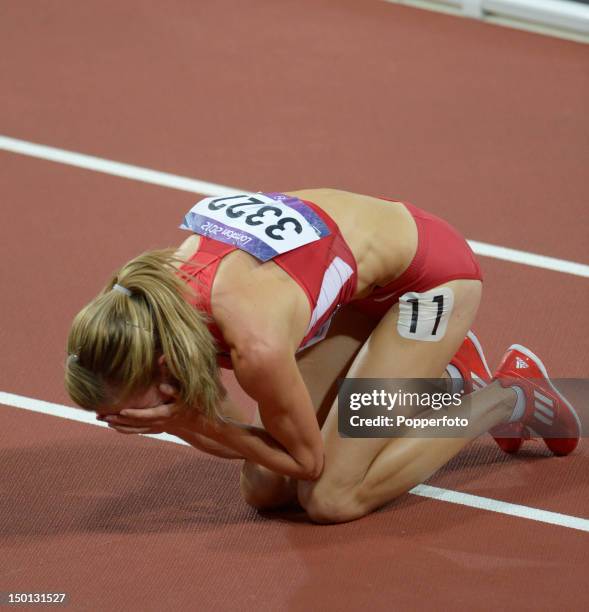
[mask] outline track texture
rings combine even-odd
[[[332,186],[407,200],[450,219],[468,238],[587,263],[586,160],[589,47],[372,0],[200,1],[141,2],[137,1],[5,3],[0,9],[0,72],[7,86],[0,101],[0,134],[247,189],[284,190],[314,186]],[[69,591],[74,609],[328,610],[458,608],[482,610],[519,608],[581,610],[588,598],[589,538],[588,534],[408,495],[376,514],[349,525],[317,528],[300,517],[258,516],[238,500],[237,464],[209,458],[191,449],[142,438],[128,437],[55,418],[0,406],[0,590]],[[120,264],[144,249],[178,243],[185,235],[175,227],[197,196],[0,152],[3,219],[0,246],[2,273],[0,390],[69,405],[62,386],[65,339],[71,318]],[[589,377],[586,306],[589,294],[585,279],[482,258],[487,288],[477,329],[493,366],[506,346],[517,340],[538,352],[554,376]],[[570,459],[549,459],[539,443],[517,458],[505,458],[485,439],[470,446],[432,479],[430,484],[588,518],[589,456],[585,442]]]

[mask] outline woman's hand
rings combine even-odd
[[[130,402],[117,413],[104,414],[97,416],[98,420],[108,423],[109,427],[123,434],[156,434],[164,432],[177,436],[192,446],[209,454],[228,459],[245,459],[243,455],[226,446],[222,442],[213,440],[210,436],[218,437],[220,423],[206,418],[195,410],[188,410],[179,400],[179,392],[169,384],[161,384],[159,388],[153,387],[145,394]]]
[[[99,415],[96,419],[106,423],[120,433],[129,434],[155,434],[164,432],[173,433],[186,427],[198,418],[192,411],[188,411],[185,406],[178,401],[179,397],[178,391],[169,384],[160,384],[158,393],[161,403],[145,407],[138,407],[126,406],[117,414]]]
[[[125,420],[113,415],[112,417],[96,416],[97,420],[104,422],[112,429],[123,434],[156,434],[163,433],[165,430],[161,427],[154,426],[150,427],[125,424]]]

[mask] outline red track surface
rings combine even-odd
[[[589,50],[586,46],[368,0],[212,2],[125,2],[12,3],[0,9],[0,71],[9,87],[0,101],[0,134],[245,188],[272,190],[327,185],[406,199],[449,218],[471,239],[587,262],[586,157]],[[490,608],[584,609],[588,594],[589,536],[582,532],[410,496],[357,523],[323,528],[283,517],[259,517],[238,499],[236,466],[169,443],[121,436],[77,423],[3,407],[0,411],[2,496],[0,500],[0,590],[67,590],[76,609],[199,609],[214,610]],[[177,243],[183,235],[175,228],[194,195],[0,152],[0,183],[3,187],[1,340],[4,348],[0,390],[60,403],[69,403],[61,386],[65,339],[72,316],[119,264],[144,249]],[[553,375],[588,377],[587,282],[579,277],[483,258],[487,289],[477,328],[493,365],[510,342],[527,343],[543,357]],[[555,459],[533,450],[515,459],[502,456],[485,440],[472,445],[431,480],[433,485],[588,518],[589,456],[586,443],[569,459]]]

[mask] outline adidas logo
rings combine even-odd
[[[518,357],[516,357],[516,369],[528,368],[529,367],[527,363],[522,359]]]

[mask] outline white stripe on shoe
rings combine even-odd
[[[554,411],[549,408],[538,401],[535,401],[534,405],[537,410],[542,413],[546,416],[552,418],[554,417]]]
[[[534,412],[534,417],[540,421],[547,425],[552,425],[552,419],[549,419],[537,411]]]
[[[475,383],[481,388],[487,386],[487,383],[482,379],[475,373],[471,371],[471,376],[473,383],[474,387]]]
[[[550,406],[553,406],[553,400],[546,396],[541,393],[535,389],[534,390],[534,394],[537,399]]]

